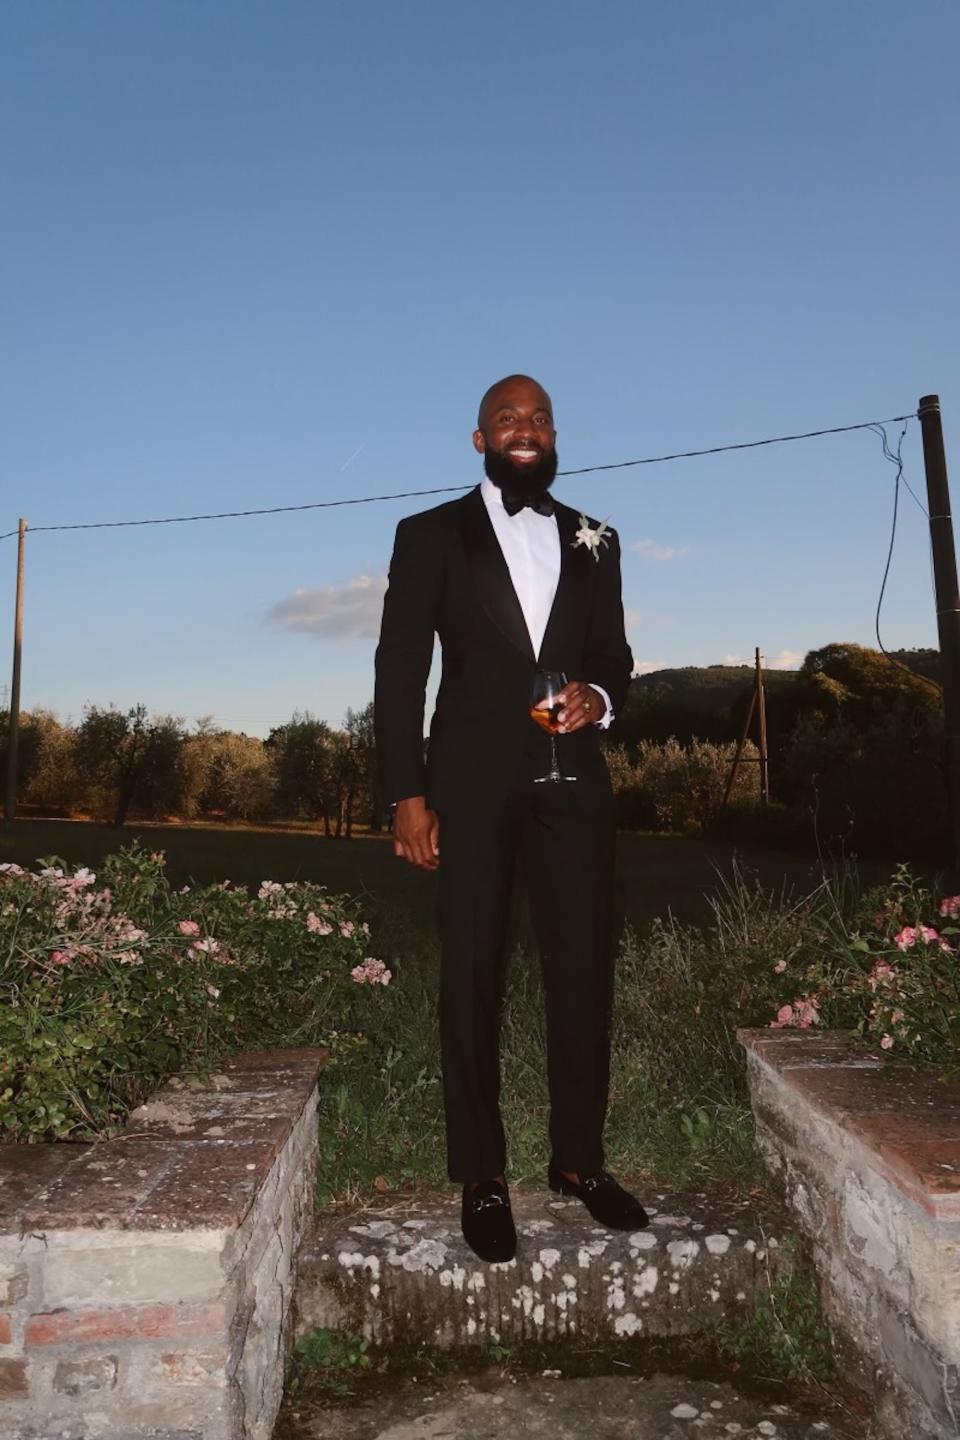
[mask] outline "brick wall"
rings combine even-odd
[[[123,1136],[93,1145],[8,1146],[0,1148],[0,1434],[7,1440],[28,1440],[53,1430],[65,1440],[136,1440],[268,1440],[280,1402],[298,1246],[312,1203],[317,1151],[316,1089],[323,1051],[266,1051],[238,1056],[203,1084],[174,1080],[132,1116]]]
[[[766,1031],[742,1031],[759,1141],[770,1169],[779,1177],[787,1200],[812,1243],[829,1319],[842,1341],[840,1353],[849,1377],[871,1393],[877,1404],[878,1433],[889,1440],[954,1440],[960,1433],[960,1082],[944,1083],[939,1075],[888,1062],[839,1033]]]

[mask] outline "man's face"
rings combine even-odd
[[[551,485],[557,470],[556,435],[549,396],[534,382],[527,380],[508,381],[495,390],[485,407],[477,430],[473,434],[474,447],[484,458],[486,473],[495,484],[520,496],[541,493]]]

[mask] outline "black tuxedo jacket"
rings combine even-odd
[[[548,739],[529,716],[530,685],[537,668],[564,671],[569,679],[595,683],[608,692],[615,713],[624,705],[633,665],[624,630],[618,539],[613,531],[597,562],[586,547],[573,545],[579,513],[558,502],[556,511],[562,554],[559,582],[539,656],[535,655],[509,571],[478,487],[467,496],[402,520],[397,529],[376,659],[375,725],[383,794],[388,803],[421,794],[440,812],[454,805],[497,806],[527,767],[542,774],[548,763]],[[556,738],[561,769],[588,784],[609,785],[596,727]],[[441,679],[425,761],[423,735],[425,692],[436,633],[442,645]]]

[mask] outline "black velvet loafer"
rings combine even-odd
[[[609,1229],[630,1231],[645,1228],[649,1223],[649,1217],[638,1200],[620,1186],[608,1172],[602,1170],[585,1177],[578,1183],[568,1178],[551,1162],[548,1171],[548,1182],[552,1193],[579,1198],[597,1222]]]
[[[464,1185],[462,1203],[462,1230],[466,1242],[479,1258],[490,1263],[508,1262],[516,1256],[517,1238],[507,1186],[498,1180],[489,1180],[472,1186]]]

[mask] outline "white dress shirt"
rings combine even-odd
[[[539,656],[560,577],[561,561],[560,537],[555,515],[542,515],[527,506],[511,517],[504,507],[501,491],[485,476],[481,483],[481,494],[506,563],[523,615],[535,655]],[[603,718],[596,723],[607,729],[613,718],[609,695],[599,686],[591,684],[604,701],[606,708]]]

